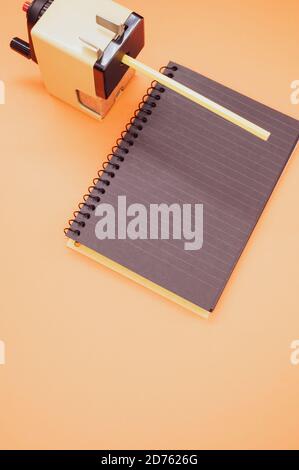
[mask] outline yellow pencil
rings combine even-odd
[[[130,67],[131,67],[163,85],[207,109],[230,122],[234,124],[265,141],[269,139],[271,133],[266,130],[235,113],[211,100],[176,81],[171,78],[132,58],[125,54],[122,59],[122,63]]]

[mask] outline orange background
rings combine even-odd
[[[10,51],[7,45],[13,35],[26,36],[24,15],[19,0],[1,1],[0,54],[0,79],[6,83],[6,105],[0,106],[1,152],[1,254],[0,339],[5,341],[7,350],[6,365],[0,367],[0,447],[6,449],[74,448],[127,449],[299,448],[299,368],[290,364],[290,343],[299,337],[298,281],[299,277],[298,235],[299,173],[298,151],[294,155],[211,320],[205,321],[95,263],[66,249],[63,228],[148,86],[148,79],[138,75],[104,122],[98,123],[51,97],[44,90],[37,66]],[[285,113],[299,119],[299,107],[290,104],[291,82],[299,77],[299,5],[297,0],[218,0],[210,2],[162,0],[156,1],[121,0],[123,4],[145,16],[147,44],[139,59],[156,68],[173,59]]]

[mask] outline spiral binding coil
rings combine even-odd
[[[73,213],[73,219],[69,220],[69,227],[65,228],[64,232],[66,236],[71,232],[73,236],[80,237],[82,229],[86,227],[86,223],[91,217],[91,213],[96,210],[96,204],[100,203],[102,199],[101,196],[105,195],[108,186],[110,186],[111,180],[116,176],[116,172],[120,169],[120,166],[125,160],[130,151],[130,146],[134,146],[134,140],[138,138],[139,134],[143,129],[148,120],[148,116],[152,115],[152,109],[156,107],[157,103],[161,98],[161,94],[165,92],[165,88],[160,85],[157,81],[153,81],[138,106],[133,116],[125,128],[106,160],[102,165],[102,169],[98,171],[97,176],[93,181],[93,183],[88,189],[88,193],[83,196],[83,200],[79,205],[78,210]],[[177,66],[165,66],[160,69],[161,74],[167,71],[166,75],[172,79],[174,76],[173,72],[178,70]]]

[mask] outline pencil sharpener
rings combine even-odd
[[[124,90],[135,72],[121,62],[122,56],[127,55],[136,58],[144,46],[144,20],[141,16],[110,0],[35,0],[22,5],[27,18],[28,42],[15,37],[10,44],[11,48],[25,57],[32,60],[38,64],[46,87],[49,93],[95,118],[100,119],[104,118],[118,97]]]

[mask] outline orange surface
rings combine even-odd
[[[201,448],[299,448],[299,368],[290,364],[291,342],[299,338],[299,310],[298,289],[299,269],[298,238],[299,172],[298,151],[293,157],[215,313],[209,321],[202,320],[141,287],[66,249],[63,228],[134,109],[148,84],[148,79],[136,76],[125,94],[103,123],[98,123],[47,95],[41,83],[38,67],[10,51],[7,45],[13,35],[25,36],[25,21],[19,0],[11,0],[1,5],[0,52],[0,79],[6,83],[6,105],[0,105],[1,142],[1,254],[0,339],[6,343],[6,365],[0,367],[0,448],[20,448],[178,449]],[[297,0],[218,0],[210,2],[164,0],[147,2],[123,0],[123,4],[146,16],[147,44],[139,59],[157,68],[173,59],[285,113],[299,119],[299,107],[290,103],[291,82],[299,78],[299,5]]]

